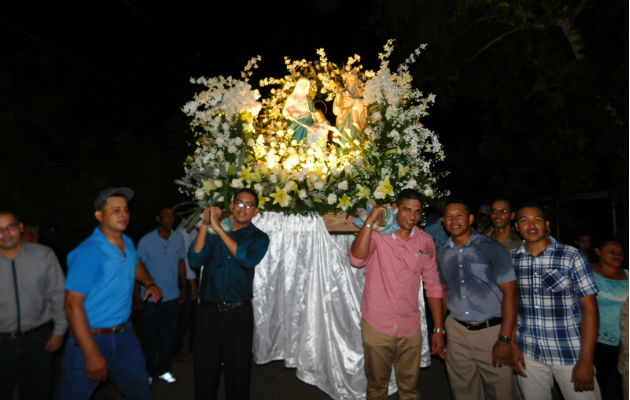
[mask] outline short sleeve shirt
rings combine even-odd
[[[136,268],[139,260],[133,241],[124,234],[125,252],[109,242],[98,226],[90,236],[76,248],[70,252],[67,258],[68,268],[68,275],[66,279],[65,289],[85,295],[84,307],[87,315],[89,327],[96,328],[114,327],[127,321],[131,313],[131,307]]]
[[[141,238],[138,245],[138,253],[143,262],[146,266],[151,276],[162,291],[163,295],[162,301],[169,301],[178,298],[180,293],[178,282],[179,261],[186,258],[186,250],[184,239],[180,233],[172,230],[170,235],[167,240],[161,237],[156,229]]]
[[[447,285],[447,303],[448,309],[453,318],[464,321],[479,322],[502,316],[501,309],[503,294],[499,286],[515,280],[513,265],[509,253],[500,243],[481,234],[474,232],[466,245],[460,248],[450,238],[443,246],[438,249],[437,258],[441,283]]]
[[[545,250],[535,257],[528,252],[525,244],[511,252],[515,268],[519,292],[519,310],[517,320],[517,343],[519,348],[531,358],[547,365],[572,365],[577,363],[581,347],[582,308],[579,301],[581,297],[598,294],[598,290],[588,262],[582,253],[575,248],[559,242],[548,235],[549,245]]]

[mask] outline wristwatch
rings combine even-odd
[[[499,335],[498,339],[503,342],[508,344],[511,343],[512,339],[511,337],[507,336]]]
[[[433,333],[439,333],[444,334],[446,333],[445,329],[441,328],[434,328],[433,331]]]

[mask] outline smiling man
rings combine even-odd
[[[269,237],[251,222],[253,217],[258,214],[258,195],[252,189],[240,189],[235,194],[230,207],[234,227],[227,233],[221,224],[224,212],[216,206],[206,208],[198,235],[188,251],[189,266],[196,268],[202,267],[199,289],[199,302],[196,314],[193,350],[195,399],[216,399],[221,373],[223,369],[227,399],[250,399],[250,375],[254,321],[252,304],[254,271],[266,253],[269,245]],[[214,234],[208,234],[208,227],[213,228]]]
[[[508,251],[515,249],[521,245],[522,240],[513,228],[512,225],[516,214],[512,208],[511,204],[508,200],[502,199],[497,199],[492,204],[490,213],[490,217],[493,227],[486,235],[496,240],[505,246]]]
[[[513,398],[516,392],[515,381],[511,368],[512,358],[512,334],[515,323],[518,301],[514,270],[509,254],[501,244],[473,230],[474,217],[466,204],[461,201],[451,200],[446,205],[443,218],[444,226],[452,237],[438,249],[437,256],[440,277],[445,293],[444,300],[449,313],[445,325],[447,331],[446,366],[454,400],[479,399],[480,393],[485,392],[485,398],[500,400]]]
[[[549,235],[549,222],[542,208],[536,205],[530,205],[519,208],[516,226],[525,243],[511,253],[519,286],[520,304],[517,324],[516,345],[513,349],[515,371],[519,374],[518,383],[525,400],[546,400],[552,398],[551,389],[555,378],[565,400],[596,400],[600,398],[600,392],[594,375],[593,358],[598,331],[598,311],[595,296],[598,292],[589,264],[584,255],[577,249],[559,242]]]
[[[387,391],[393,365],[396,374],[399,400],[421,399],[417,387],[420,370],[422,336],[420,326],[421,317],[418,300],[421,280],[425,283],[429,305],[435,324],[432,339],[432,355],[440,352],[444,345],[444,336],[442,305],[442,290],[440,286],[435,259],[435,249],[432,237],[417,227],[422,214],[421,195],[416,190],[406,189],[399,193],[397,200],[398,211],[397,216],[398,230],[388,235],[373,232],[374,223],[387,213],[385,206],[375,205],[355,239],[349,252],[351,264],[358,267],[365,267],[365,284],[362,297],[361,309],[363,316],[361,323],[366,377],[368,382],[367,399],[387,399]]]

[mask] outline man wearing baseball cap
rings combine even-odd
[[[95,211],[94,215],[99,223],[91,235],[67,256],[68,274],[66,281],[66,312],[73,331],[65,348],[59,399],[89,399],[102,380],[111,379],[126,398],[143,399],[152,398],[143,355],[130,320],[134,281],[137,280],[146,287],[145,298],[151,296],[156,303],[162,298],[161,290],[155,284],[145,267],[140,263],[133,241],[123,233],[129,222],[129,211],[127,203],[133,196],[133,191],[127,187],[114,188],[110,187],[100,192],[94,202]]]

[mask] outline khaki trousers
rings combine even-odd
[[[469,330],[449,316],[444,324],[447,332],[447,344],[446,367],[454,400],[476,400],[482,398],[484,392],[486,399],[508,400],[517,397],[516,381],[511,367],[492,367],[492,349],[498,338],[500,325],[490,327],[475,331]]]
[[[576,365],[548,366],[537,361],[526,355],[524,357],[526,366],[525,371],[527,378],[518,376],[518,383],[525,400],[552,400],[551,388],[555,379],[565,400],[600,400],[601,397],[597,378],[594,382],[595,386],[593,391],[576,392],[572,380],[573,369]]]
[[[365,371],[368,383],[367,392],[367,400],[386,400],[388,387],[391,375],[392,366],[394,367],[398,388],[398,399],[403,400],[417,400],[421,398],[417,386],[420,370],[420,366],[422,335],[420,328],[410,336],[400,338],[384,334],[371,327],[363,318],[361,323],[364,354]]]

